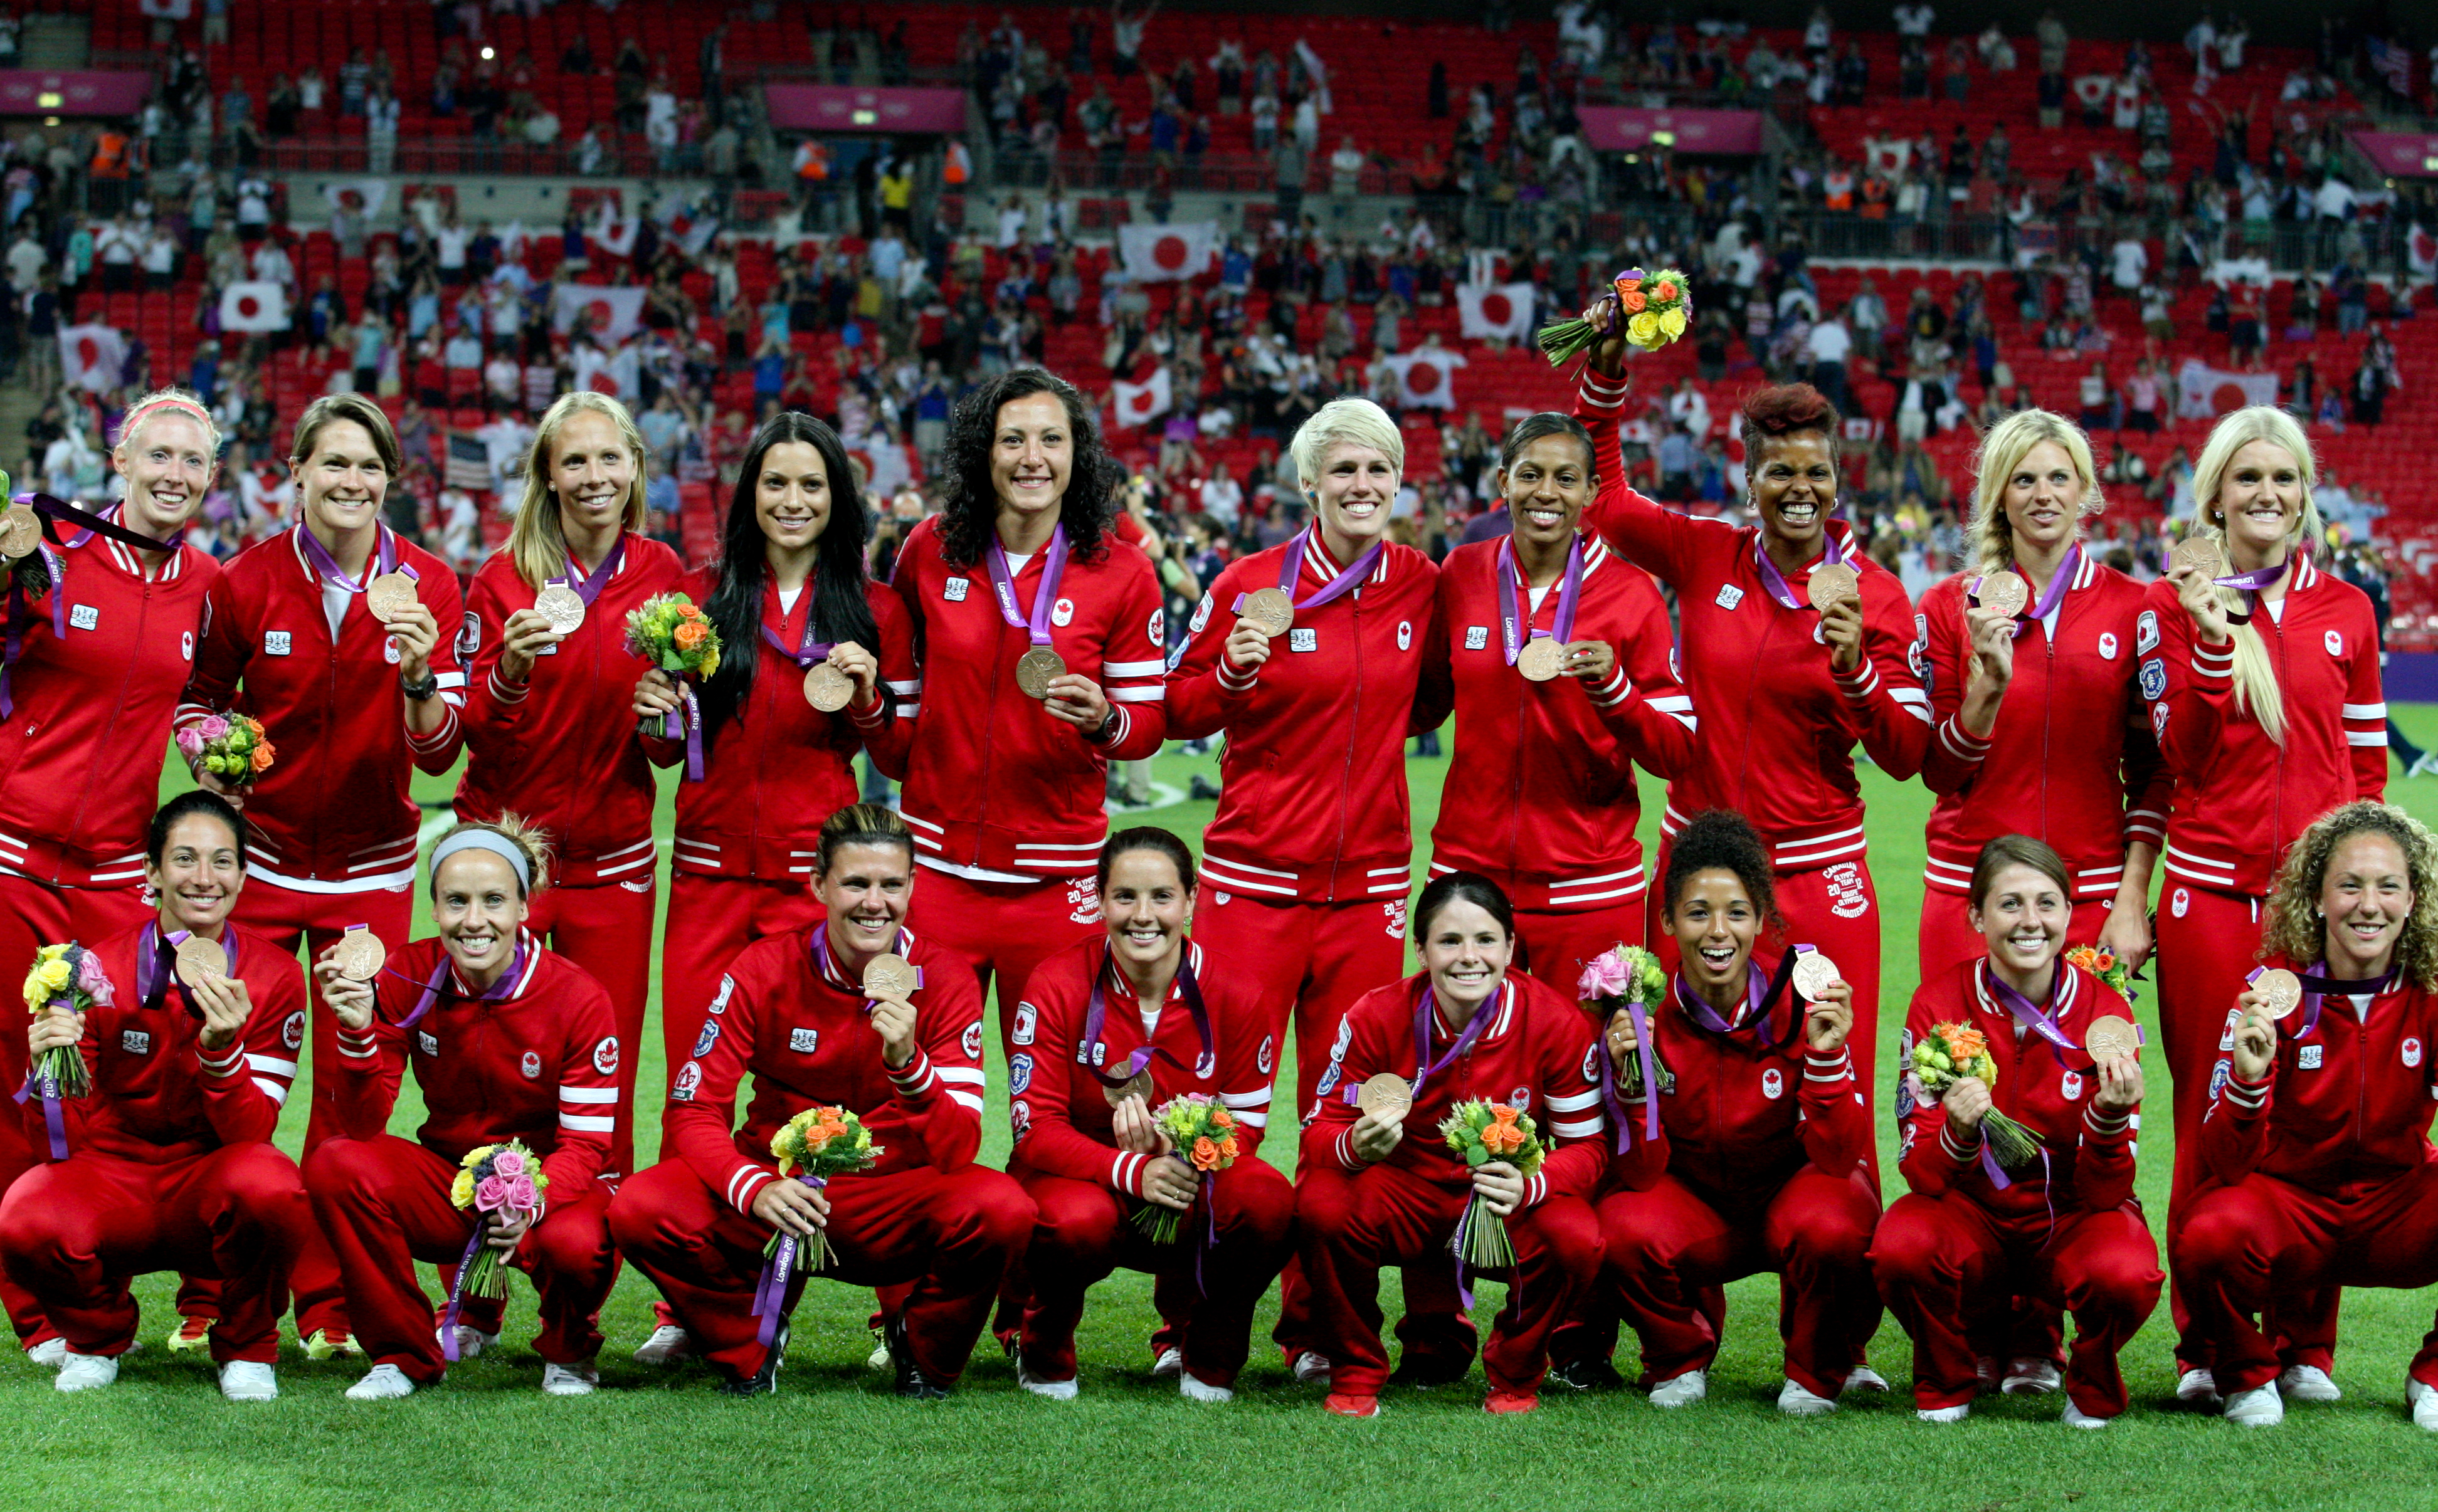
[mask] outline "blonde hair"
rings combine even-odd
[[[219,427],[201,399],[189,391],[171,387],[148,393],[129,406],[122,416],[117,438],[113,448],[114,456],[125,450],[137,436],[143,425],[162,412],[183,415],[195,421],[204,431],[207,448],[217,464],[222,438]]]
[[[453,837],[468,832],[483,832],[502,837],[524,856],[530,880],[527,895],[539,892],[548,885],[547,870],[553,855],[546,833],[530,825],[515,813],[504,813],[497,821],[460,820],[437,836],[427,854],[437,853],[441,846]],[[436,868],[429,882],[436,889]]]
[[[2406,860],[2414,903],[2398,940],[2394,963],[2403,978],[2423,989],[2438,988],[2438,844],[2428,828],[2398,807],[2365,800],[2341,805],[2313,822],[2289,849],[2270,898],[2264,919],[2262,956],[2278,956],[2303,966],[2325,958],[2325,922],[2320,915],[2320,900],[2330,860],[2339,844],[2357,835],[2375,832],[2394,840]]]
[[[2016,564],[2011,525],[2002,505],[2010,477],[2032,448],[2042,443],[2055,443],[2068,453],[2083,490],[2077,508],[2084,519],[2100,513],[2105,507],[2088,438],[2081,427],[2054,413],[2034,408],[2008,414],[1986,432],[1972,459],[1977,483],[1969,530],[1978,571],[1986,573],[2010,569]],[[2076,536],[2083,533],[2077,522]]]
[[[634,472],[624,510],[623,528],[639,534],[647,524],[648,449],[629,411],[614,397],[579,389],[557,397],[539,423],[526,462],[522,500],[502,553],[508,554],[520,576],[537,591],[550,580],[566,575],[569,553],[561,526],[556,491],[551,482],[552,453],[560,430],[572,415],[581,411],[605,415],[618,427],[622,439],[634,460]]]
[[[2282,447],[2295,458],[2302,481],[2302,505],[2288,553],[2299,553],[2323,536],[2323,526],[2313,497],[2317,469],[2311,447],[2301,426],[2284,411],[2266,406],[2250,406],[2228,413],[2216,425],[2194,468],[2193,490],[2198,504],[2192,534],[2215,543],[2223,556],[2227,548],[2223,514],[2216,514],[2223,476],[2236,452],[2255,440]],[[2284,745],[2285,722],[2282,694],[2265,642],[2255,625],[2233,626],[2235,649],[2233,677],[2235,707],[2254,719],[2273,743]],[[2220,601],[2230,610],[2241,613],[2243,602],[2240,589],[2221,589]]]
[[[1366,398],[1351,397],[1332,400],[1318,409],[1297,431],[1289,447],[1301,483],[1308,487],[1316,482],[1328,449],[1340,445],[1369,447],[1385,454],[1402,478],[1404,463],[1404,445],[1396,424],[1379,405]]]

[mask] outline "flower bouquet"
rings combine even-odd
[[[1639,1100],[1646,1096],[1645,1065],[1649,1067],[1650,1079],[1663,1094],[1674,1090],[1675,1079],[1652,1044],[1647,1012],[1632,1012],[1657,1005],[1666,990],[1667,974],[1654,954],[1645,948],[1618,944],[1586,963],[1578,983],[1579,999],[1597,1008],[1604,1024],[1621,1010],[1634,1013],[1639,1052],[1617,1071],[1617,1089],[1626,1099]]]
[[[673,740],[682,737],[687,741],[688,778],[699,782],[703,775],[699,737],[700,722],[694,686],[716,673],[721,663],[722,642],[716,627],[684,593],[664,593],[646,600],[627,616],[627,651],[677,680],[683,707],[663,716],[644,718],[640,733]]]
[[[233,787],[250,787],[273,764],[276,752],[260,722],[248,715],[234,712],[227,715],[208,715],[200,722],[178,730],[175,743],[198,774],[208,772]]]
[[[1532,1119],[1508,1104],[1473,1100],[1457,1104],[1439,1131],[1449,1147],[1461,1154],[1469,1171],[1493,1161],[1507,1161],[1528,1179],[1537,1170],[1546,1154]],[[1489,1208],[1484,1198],[1475,1191],[1457,1225],[1450,1246],[1460,1261],[1477,1271],[1511,1267],[1516,1256],[1503,1219]]]
[[[1913,1072],[1933,1099],[1940,1099],[1962,1079],[1978,1078],[1994,1090],[1998,1071],[1981,1030],[1953,1023],[1935,1023],[1912,1051]],[[2001,1166],[2011,1170],[2031,1161],[2040,1152],[2039,1140],[2026,1127],[1992,1107],[1985,1116],[1980,1126],[1988,1148]]]
[[[1685,275],[1676,269],[1663,269],[1652,274],[1634,267],[1617,274],[1604,299],[1615,298],[1617,316],[1625,321],[1625,340],[1646,351],[1654,351],[1685,334],[1690,315],[1689,289]],[[1591,348],[1604,334],[1592,319],[1579,317],[1545,326],[1536,340],[1554,366],[1561,366]]]
[[[465,1153],[449,1193],[453,1207],[482,1216],[496,1212],[511,1220],[521,1219],[529,1223],[539,1220],[548,1183],[538,1156],[519,1140],[478,1146]],[[506,1292],[504,1253],[487,1243],[488,1226],[478,1218],[468,1257],[461,1264],[457,1289],[467,1296],[504,1298]]]
[[[2121,958],[2107,950],[2091,945],[2069,948],[2062,957],[2066,963],[2090,973],[2128,1001],[2131,1000],[2129,966]]]
[[[839,1106],[816,1106],[797,1114],[773,1135],[770,1150],[791,1175],[817,1188],[826,1185],[828,1177],[862,1169],[874,1164],[885,1151],[872,1142],[870,1133],[856,1114]],[[835,1257],[824,1231],[817,1229],[809,1239],[801,1240],[783,1230],[775,1232],[764,1250],[782,1273],[813,1274],[824,1270]]]
[[[97,955],[73,941],[41,947],[22,988],[29,1011],[37,1017],[55,1008],[76,1013],[113,1004],[115,993]],[[34,1063],[30,1081],[49,1098],[81,1099],[91,1090],[88,1069],[79,1046],[61,1046],[45,1050]]]
[[[1239,1153],[1233,1116],[1211,1096],[1196,1093],[1174,1098],[1152,1113],[1157,1127],[1173,1141],[1175,1157],[1188,1162],[1202,1179],[1231,1166]],[[1133,1214],[1133,1222],[1156,1244],[1170,1244],[1177,1239],[1184,1212],[1146,1202]]]

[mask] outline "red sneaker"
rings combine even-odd
[[[1379,1402],[1376,1395],[1362,1395],[1348,1393],[1332,1393],[1324,1402],[1325,1409],[1332,1414],[1357,1418],[1370,1418],[1379,1415]]]
[[[1537,1409],[1540,1401],[1537,1393],[1492,1390],[1484,1401],[1484,1411],[1497,1415],[1513,1415],[1529,1413]]]

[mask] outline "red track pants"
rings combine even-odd
[[[1034,1203],[1013,1178],[999,1170],[970,1165],[946,1174],[926,1167],[877,1175],[835,1177],[825,1190],[831,1204],[828,1238],[837,1258],[824,1276],[862,1287],[913,1282],[900,1313],[915,1363],[931,1381],[947,1387],[961,1376],[1005,1272],[1020,1258],[1036,1222]],[[721,1200],[683,1160],[669,1160],[626,1180],[610,1208],[610,1230],[629,1260],[656,1283],[701,1354],[735,1380],[751,1379],[765,1361],[751,1307],[771,1230]],[[807,1277],[799,1276],[789,1288],[789,1310]]]
[[[680,870],[673,873],[661,949],[662,1013],[665,1064],[671,1067],[681,1065],[724,973],[737,955],[755,941],[799,929],[823,917],[823,910],[804,878],[774,880],[710,875]]]
[[[1938,979],[1960,964],[1984,958],[1989,950],[1986,939],[1969,926],[1969,901],[1961,895],[1926,887],[1917,932],[1917,979],[1924,982]],[[2066,937],[2068,947],[2096,943],[2113,899],[2082,899],[2073,907]]]
[[[618,1096],[610,1159],[603,1175],[613,1187],[620,1176],[635,1169],[635,1097],[649,992],[655,898],[649,885],[639,891],[623,881],[588,886],[549,888],[533,896],[528,927],[554,951],[573,960],[599,982],[611,1000],[620,1050]],[[698,1027],[701,1015],[697,1011],[691,1019]],[[649,872],[636,882],[648,884]]]
[[[1103,931],[1096,882],[1090,875],[1022,884],[979,882],[927,867],[919,867],[907,923],[915,932],[953,950],[972,964],[986,995],[996,977],[1000,1024],[1003,1031],[1034,969],[1044,959],[1084,939],[1095,938]]]
[[[2118,1355],[2155,1308],[2163,1283],[2156,1242],[2137,1206],[2059,1215],[2052,1228],[2046,1216],[2009,1222],[1967,1196],[1908,1193],[1894,1203],[1882,1222],[1869,1257],[1887,1305],[1915,1344],[1916,1405],[1928,1410],[1969,1404],[1979,1391],[1972,1332],[1979,1314],[2004,1310],[2009,1296],[2035,1297],[2071,1311],[2076,1326],[2065,1373],[2067,1390],[2076,1408],[2095,1417],[2113,1417],[2129,1405]]]
[[[1578,912],[1516,908],[1517,965],[1538,979],[1571,996],[1575,992],[1585,963],[1619,944],[1643,946],[1647,925],[1645,891],[1638,888],[1632,896],[1595,909]]]
[[[432,1303],[416,1282],[415,1259],[452,1268],[465,1255],[472,1220],[450,1202],[450,1187],[459,1167],[415,1142],[384,1134],[366,1140],[328,1139],[306,1158],[305,1180],[322,1226],[348,1278],[348,1299],[359,1337],[374,1363],[394,1364],[419,1383],[434,1383],[446,1373]],[[600,1347],[597,1315],[616,1278],[617,1259],[606,1224],[607,1193],[597,1187],[578,1198],[548,1204],[543,1219],[526,1234],[508,1262],[528,1275],[538,1292],[541,1329],[533,1346],[548,1363],[574,1364],[592,1359]]]

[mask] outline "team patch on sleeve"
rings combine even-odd
[[[962,1040],[962,1047],[965,1056],[970,1059],[979,1059],[981,1053],[982,1042],[982,1031],[980,1024],[978,1020],[966,1028]]]

